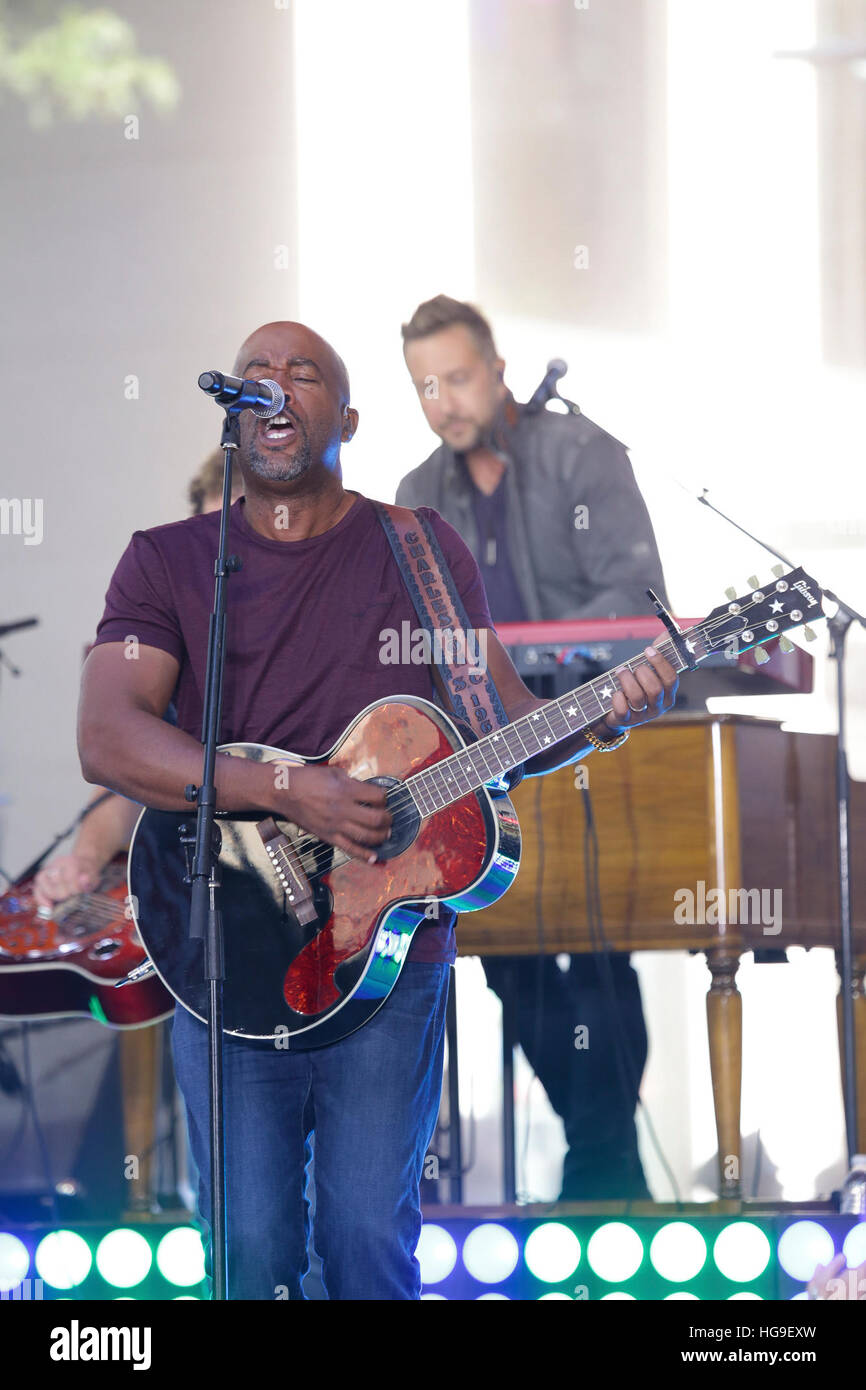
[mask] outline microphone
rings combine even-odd
[[[545,376],[540,384],[524,407],[528,412],[536,413],[542,409],[548,401],[556,395],[555,387],[557,382],[567,373],[568,367],[566,362],[561,359],[552,359],[548,364]]]
[[[201,374],[198,379],[198,386],[219,403],[235,411],[250,409],[260,418],[269,418],[280,413],[285,403],[285,395],[279,384],[269,379],[261,380],[243,379],[213,371]]]

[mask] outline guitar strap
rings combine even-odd
[[[487,668],[483,633],[470,629],[464,606],[432,527],[425,517],[410,509],[390,504],[373,502],[423,629],[429,634],[433,658],[439,667],[454,713],[478,738],[509,722],[493,679]]]

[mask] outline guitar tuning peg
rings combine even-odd
[[[759,583],[759,579],[756,575],[751,575],[747,581],[750,589],[755,590],[760,587]]]
[[[760,646],[754,649],[754,656],[755,662],[759,665],[763,665],[770,661],[770,654],[766,651],[764,647]]]
[[[803,635],[807,641],[815,641],[817,634],[809,627],[807,626],[802,629]]]
[[[794,650],[794,645],[784,634],[779,640],[779,647],[782,652],[789,653]]]
[[[778,564],[773,566],[771,571],[773,575],[777,578],[781,578],[784,573],[784,568],[782,564]]]
[[[736,589],[732,587],[728,587],[725,591],[725,595],[728,599],[732,601],[736,599]]]

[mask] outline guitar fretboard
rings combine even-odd
[[[621,688],[617,673],[623,669],[633,670],[648,661],[645,654],[640,653],[619,666],[499,729],[449,757],[410,776],[405,782],[421,816],[434,813],[540,753],[603,719],[612,707],[613,697]],[[706,656],[709,648],[702,628],[696,626],[682,635],[695,664]],[[691,668],[670,640],[655,643],[656,649],[679,673]]]

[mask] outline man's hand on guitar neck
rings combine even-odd
[[[648,663],[638,666],[634,672],[624,665],[615,671],[621,688],[612,697],[612,709],[594,729],[600,737],[607,737],[611,732],[617,735],[655,719],[672,709],[676,699],[678,676],[671,665],[650,645],[644,650]]]
[[[621,689],[614,694],[611,709],[605,717],[592,727],[591,732],[603,742],[612,742],[626,730],[656,719],[673,707],[676,697],[678,677],[672,666],[650,646],[646,651],[647,662],[638,666],[634,672],[624,667],[616,672]],[[509,719],[513,721],[542,707],[548,702],[533,696],[525,685],[495,632],[489,629],[486,633],[487,663]],[[584,733],[578,733],[556,744],[548,751],[538,754],[525,763],[526,776],[541,775],[567,765],[591,751],[591,745]]]

